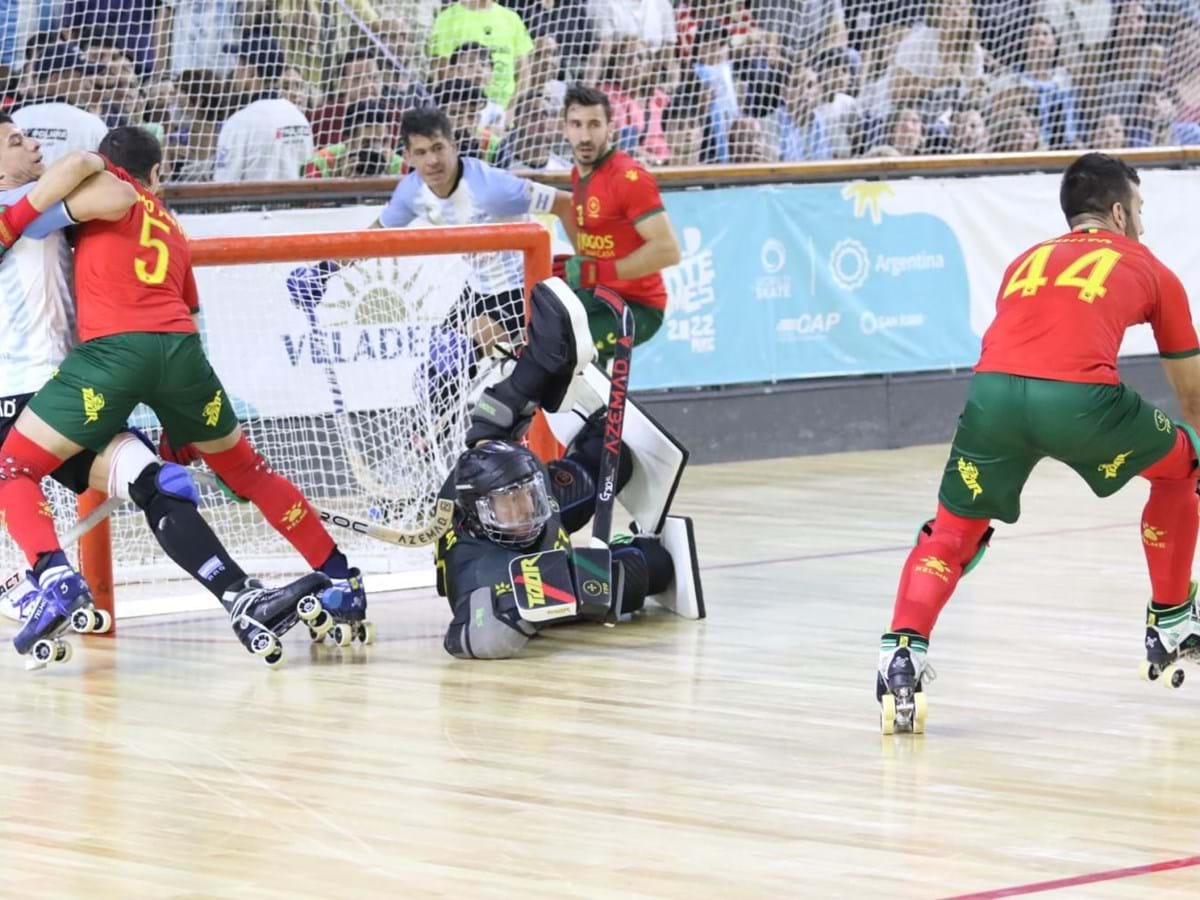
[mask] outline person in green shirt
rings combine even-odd
[[[439,13],[435,20],[429,43],[429,52],[435,67],[431,81],[442,81],[457,74],[448,70],[449,58],[460,45],[469,42],[476,42],[485,46],[491,51],[494,70],[491,83],[486,90],[486,97],[506,108],[514,94],[524,89],[527,76],[527,57],[534,46],[523,22],[516,13],[490,0],[458,0]]]

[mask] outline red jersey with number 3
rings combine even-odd
[[[126,171],[114,165],[109,171],[138,189],[138,200],[120,221],[90,221],[81,225],[75,252],[75,284],[79,338],[84,341],[115,334],[135,332],[185,333],[198,331],[192,316],[198,309],[198,298],[186,236],[174,217],[157,198]]]
[[[651,175],[625,152],[616,150],[606,154],[588,176],[581,177],[577,167],[572,170],[572,197],[578,231],[577,253],[598,259],[617,260],[626,257],[646,243],[635,227],[638,223],[665,210],[657,184]],[[667,292],[660,272],[635,279],[605,282],[626,300],[656,309],[666,309]]]
[[[1034,246],[1008,267],[1001,283],[995,319],[983,337],[981,357],[974,371],[1003,373],[1068,382],[1118,384],[1117,355],[1127,328],[1149,322],[1162,358],[1178,358],[1200,354],[1200,347],[1185,289],[1177,276],[1142,244],[1117,233],[1091,230],[1069,233]]]

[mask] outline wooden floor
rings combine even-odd
[[[1032,479],[1021,525],[1001,529],[984,564],[966,580],[935,634],[928,734],[881,738],[872,688],[879,634],[887,624],[897,572],[915,528],[930,512],[944,449],[933,447],[693,469],[676,505],[697,518],[710,618],[694,624],[656,610],[629,625],[556,629],[518,661],[463,663],[442,653],[445,603],[426,593],[375,597],[372,609],[381,640],[368,650],[313,655],[296,631],[284,669],[272,673],[237,646],[220,614],[130,620],[117,638],[79,641],[71,664],[28,674],[11,651],[0,656],[7,696],[0,706],[0,896],[200,898],[395,897],[940,897],[1064,880],[1051,895],[1076,898],[1196,897],[1199,886],[1200,802],[1200,667],[1176,693],[1137,680],[1147,588],[1137,526],[1144,484],[1100,503],[1066,470],[1046,463]]]

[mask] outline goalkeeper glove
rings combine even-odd
[[[599,283],[609,283],[618,280],[615,260],[603,260],[581,255],[561,255],[554,258],[553,274],[563,279],[573,289],[591,290]]]
[[[334,261],[322,261],[313,266],[300,266],[290,271],[287,278],[286,285],[292,304],[302,311],[311,312],[321,303],[329,277],[340,269],[340,265]]]

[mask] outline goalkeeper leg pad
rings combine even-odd
[[[535,285],[532,294],[532,314],[525,351],[540,367],[553,376],[539,401],[543,410],[554,412],[571,406],[570,390],[578,376],[596,359],[596,350],[588,325],[587,313],[580,300],[561,279],[552,278]]]
[[[628,398],[626,404],[622,439],[633,462],[633,474],[616,498],[636,521],[642,531],[657,534],[663,529],[668,512],[688,459],[690,452],[633,399]],[[572,445],[592,413],[608,405],[609,379],[597,366],[591,365],[572,386],[571,393],[576,399],[575,409],[547,414],[546,419],[557,440],[565,445]]]
[[[661,547],[670,555],[674,571],[671,584],[651,597],[657,604],[684,618],[693,619],[705,619],[706,613],[692,520],[688,517],[678,516],[667,516],[659,539]],[[650,564],[651,575],[655,575],[654,561],[650,552],[644,551]],[[650,590],[660,586],[651,578]],[[648,540],[640,537],[636,541]]]

